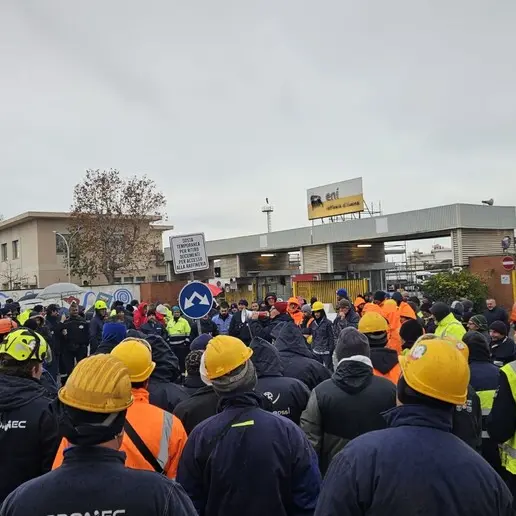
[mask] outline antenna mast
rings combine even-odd
[[[269,204],[269,199],[267,198],[265,199],[266,203],[262,208],[261,211],[266,214],[267,222],[267,231],[270,232],[272,231],[272,214],[274,210],[273,206]]]

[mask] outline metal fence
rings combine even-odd
[[[366,279],[359,279],[355,280],[338,280],[316,281],[302,281],[293,283],[293,287],[294,295],[303,297],[309,302],[314,295],[320,301],[324,303],[330,303],[335,304],[337,290],[343,288],[347,290],[350,300],[353,301],[358,295],[362,295],[369,290],[369,281]]]

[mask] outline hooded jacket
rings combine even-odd
[[[152,359],[156,364],[155,368],[149,380],[148,390],[150,395],[149,399],[150,403],[168,412],[172,413],[177,404],[188,398],[188,394],[178,385],[173,382],[181,375],[178,359],[167,343],[159,335],[148,335],[145,337],[152,349]]]
[[[254,338],[250,346],[253,351],[252,359],[258,379],[255,391],[264,395],[273,404],[272,411],[275,413],[286,417],[295,423],[299,424],[302,411],[306,408],[310,394],[310,391],[304,383],[294,378],[284,377],[280,355],[275,346],[262,339]]]
[[[138,306],[136,310],[134,311],[133,316],[133,322],[135,329],[139,330],[142,325],[146,324],[146,323],[148,319],[146,314],[145,313],[145,309],[148,305],[149,304],[145,302],[141,302]]]
[[[52,399],[45,388],[35,379],[0,374],[0,504],[7,495],[17,487],[26,481],[50,471],[55,453],[59,444],[58,426],[57,421],[49,406]]]
[[[106,322],[103,327],[102,332],[102,341],[96,350],[94,354],[109,354],[113,349],[117,345],[126,338],[127,332],[126,326],[120,322]]]
[[[317,385],[330,377],[330,371],[315,359],[308,347],[300,329],[293,324],[285,324],[281,329],[275,341],[275,346],[279,353],[283,370],[283,375],[287,377],[295,378],[301,381],[311,390]]]
[[[250,320],[250,334],[253,338],[258,337],[272,343],[280,327],[287,323],[294,327],[295,327],[293,320],[288,313],[284,313],[277,315],[274,319],[270,319],[264,324],[258,320]]]
[[[89,323],[82,317],[78,315],[74,316],[69,316],[60,326],[60,331],[61,345],[62,349],[74,353],[80,348],[87,348],[89,341]]]
[[[384,377],[391,381],[395,385],[396,385],[401,374],[401,369],[399,364],[397,351],[386,347],[371,347],[370,352],[371,359],[374,370],[374,375]]]
[[[124,467],[125,453],[98,446],[84,447],[70,447],[65,451],[63,465],[56,470],[25,484],[10,495],[0,510],[0,516],[22,516],[39,514],[52,515],[106,515],[115,516],[127,514],[171,516],[195,516],[196,514],[191,502],[180,486],[163,476],[150,471],[145,471]]]
[[[200,389],[207,386],[202,380],[199,374],[187,374],[184,380],[182,387],[189,397],[191,396]]]
[[[467,345],[469,350],[470,384],[479,396],[483,413],[491,411],[486,409],[488,405],[493,403],[495,391],[498,389],[500,378],[500,369],[492,363],[490,357],[488,344],[484,336],[478,332],[469,332],[464,336],[464,341]],[[501,467],[500,456],[497,442],[489,438],[487,431],[487,422],[488,414],[482,414],[482,454],[495,470],[500,473],[502,471]]]
[[[312,342],[312,346],[314,353],[321,354],[332,354],[335,347],[335,337],[332,324],[327,317],[325,312],[323,311],[320,319],[315,318],[315,322],[312,328],[312,334],[313,338]]]
[[[353,439],[367,432],[386,428],[386,421],[380,414],[396,406],[396,389],[393,383],[386,379],[374,376],[369,358],[361,356],[355,356],[340,362],[331,378],[321,383],[312,391],[308,405],[301,417],[301,426],[319,456],[319,463],[322,474],[326,472],[333,457]]]
[[[174,410],[174,415],[180,419],[188,436],[196,426],[205,420],[217,414],[217,410],[219,399],[212,386],[205,385],[202,388],[198,389],[187,399],[179,403]]]
[[[427,515],[468,516],[483,516],[487,515],[512,516],[512,497],[505,483],[485,461],[482,457],[451,433],[451,411],[419,405],[404,405],[390,410],[385,415],[389,428],[365,434],[353,440],[334,458],[327,474],[314,516],[323,516],[343,514],[347,516],[384,516],[388,515],[413,516],[416,512]]]
[[[438,321],[435,330],[435,335],[442,337],[453,337],[461,343],[462,339],[466,332],[461,322],[457,321],[453,313],[448,313],[442,320]]]
[[[200,515],[251,516],[306,516],[313,513],[319,492],[321,481],[315,453],[301,430],[288,419],[268,412],[260,408],[260,396],[252,392],[224,396],[221,400],[221,412],[197,426],[189,436],[179,467],[177,479],[189,496]]]
[[[342,330],[348,327],[353,327],[358,329],[358,324],[360,320],[359,314],[351,308],[343,319],[338,313],[336,318],[334,319],[333,324],[334,338],[336,342]]]
[[[491,339],[490,346],[493,362],[496,366],[501,367],[515,359],[516,351],[515,341],[508,337],[506,337],[498,341]]]

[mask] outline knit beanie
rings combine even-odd
[[[251,360],[247,360],[245,363],[227,374],[211,380],[211,384],[216,392],[221,393],[248,392],[255,389],[257,381],[257,377],[254,365]]]
[[[395,300],[398,306],[399,306],[402,301],[403,301],[403,297],[401,293],[397,291],[392,294],[391,299]]]
[[[479,331],[486,331],[488,330],[488,326],[487,319],[482,315],[473,315],[468,321],[474,324],[478,327]]]
[[[451,307],[454,313],[458,315],[463,315],[464,311],[464,307],[463,303],[457,300],[452,303]]]
[[[420,336],[421,337],[424,333],[423,329],[421,325],[418,321],[413,319],[409,319],[401,325],[399,332],[400,336],[403,341],[402,349],[410,349],[417,340]]]
[[[200,365],[203,352],[202,350],[194,350],[187,355],[185,359],[185,364],[186,372],[188,376],[200,376]]]
[[[485,336],[481,333],[477,331],[468,331],[463,337],[463,342],[468,346],[469,350],[469,361],[490,361],[490,351],[488,342]]]
[[[301,311],[305,314],[311,314],[311,306],[308,304],[306,304],[301,307]]]
[[[426,313],[430,313],[432,306],[432,304],[430,303],[422,303],[420,307],[421,312]]]
[[[489,329],[500,334],[505,337],[506,337],[508,333],[507,326],[501,321],[494,321],[489,327]]]
[[[276,302],[274,303],[274,307],[280,314],[284,314],[287,312],[288,304],[289,303],[285,302],[281,301],[282,302]]]
[[[197,350],[205,351],[208,344],[212,337],[210,334],[201,334],[192,341],[190,345],[190,351],[199,351]]]
[[[439,322],[451,313],[450,307],[445,303],[441,302],[437,302],[431,307],[430,312],[434,315],[435,319]]]
[[[377,301],[381,302],[385,301],[386,297],[386,293],[383,291],[376,291],[374,295],[374,300]]]
[[[347,327],[341,331],[338,337],[335,352],[336,357],[338,361],[342,360],[343,358],[347,358],[358,355],[363,356],[370,357],[370,348],[368,338],[353,327]]]

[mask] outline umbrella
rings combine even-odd
[[[223,292],[221,288],[217,287],[216,285],[210,284],[208,282],[207,286],[210,290],[213,296],[213,297],[217,297],[219,295]]]
[[[32,300],[38,297],[38,293],[31,292],[33,293],[28,293],[18,299],[18,302],[27,301]]]
[[[41,292],[38,294],[38,298],[44,300],[59,298],[63,299],[63,298],[71,296],[77,296],[82,294],[85,292],[80,287],[72,283],[56,283],[47,287]]]

